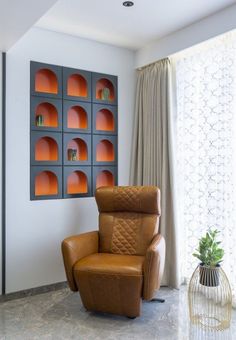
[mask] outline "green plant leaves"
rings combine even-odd
[[[213,267],[222,262],[222,259],[224,255],[224,250],[218,246],[222,243],[221,242],[216,240],[217,236],[218,236],[219,232],[218,230],[210,230],[199,240],[199,244],[198,248],[194,254],[193,252],[193,256],[199,259],[204,265],[208,266]]]

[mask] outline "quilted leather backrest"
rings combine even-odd
[[[100,243],[99,251],[102,252],[127,255],[144,255],[153,238],[158,232],[160,209],[160,192],[158,188],[153,186],[147,186],[143,187],[139,186],[124,186],[122,187],[104,187],[97,189],[95,196],[100,214],[99,215],[99,233]]]

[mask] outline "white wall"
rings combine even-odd
[[[2,139],[2,51],[0,51],[0,217],[1,219],[2,213],[2,204],[1,200],[2,188],[2,183],[1,179],[2,173],[2,147],[1,143]],[[1,230],[2,226],[1,221],[0,219],[0,295],[1,295],[2,289],[2,228]]]
[[[233,5],[215,14],[204,19],[181,30],[177,31],[172,34],[152,43],[145,47],[137,51],[135,61],[135,67],[137,68],[143,66],[161,59],[199,43],[236,28],[236,5]]]
[[[0,22],[0,50],[6,51],[18,41],[30,28],[35,23],[58,1],[56,0],[39,0],[41,1],[23,0],[19,1],[13,0],[8,0],[6,1],[1,1]]]
[[[7,53],[7,184],[7,280],[6,285],[7,293],[62,281],[65,279],[60,248],[60,243],[66,236],[91,230],[97,229],[97,211],[95,202],[93,198],[39,201],[30,201],[29,197],[30,169],[30,146],[29,142],[30,102],[30,60],[32,60],[88,70],[118,75],[119,115],[119,143],[118,147],[119,159],[119,184],[128,184],[130,156],[133,105],[134,101],[134,53],[126,49],[119,48],[49,31],[33,28]]]

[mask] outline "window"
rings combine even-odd
[[[183,278],[189,278],[197,264],[197,260],[191,255],[197,246],[198,240],[210,227],[219,229],[221,232],[223,245],[225,252],[223,267],[234,287],[236,287],[236,173],[236,32],[231,32],[179,55],[176,60],[177,114],[176,121],[178,199],[180,203],[178,208],[179,220],[179,227],[181,231],[181,268]]]

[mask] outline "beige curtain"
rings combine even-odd
[[[162,284],[178,288],[180,283],[178,264],[178,243],[175,220],[174,198],[174,194],[172,138],[171,110],[172,106],[172,99],[171,94],[172,90],[171,77],[171,67],[169,59],[164,59],[146,67],[138,71],[137,80],[135,111],[134,123],[130,181],[131,185],[157,185],[161,191],[161,203],[162,211],[160,225],[160,232],[165,237],[166,243],[166,258],[164,278]]]

